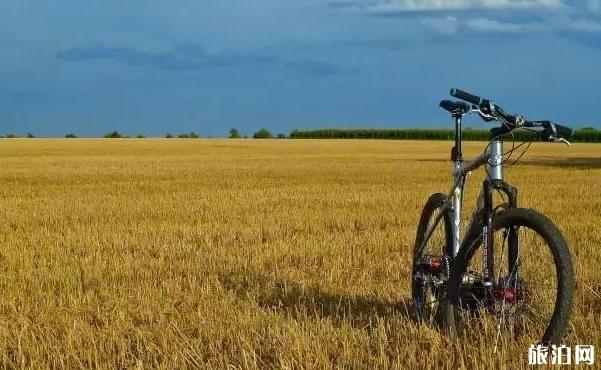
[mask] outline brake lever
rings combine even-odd
[[[493,116],[490,114],[484,112],[479,108],[475,106],[473,106],[470,112],[473,113],[478,114],[483,120],[487,122],[496,121],[497,119]]]

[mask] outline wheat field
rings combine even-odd
[[[494,356],[491,343],[458,343],[436,328],[413,321],[409,311],[411,256],[419,214],[430,193],[450,190],[450,142],[407,141],[154,139],[4,139],[0,143],[0,366],[4,368],[168,368],[402,368],[518,368],[527,366],[527,347],[510,345]],[[519,188],[520,205],[541,211],[554,220],[569,241],[577,274],[576,304],[567,344],[601,344],[601,262],[601,144],[552,145],[534,144],[519,164],[506,170],[506,180]],[[478,192],[481,171],[472,175],[466,202],[472,203]],[[476,155],[485,143],[464,143],[466,156]]]

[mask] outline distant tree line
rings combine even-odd
[[[586,127],[577,130],[573,133],[572,137],[572,141],[577,142],[595,142],[593,143],[601,142],[601,130],[598,130],[592,127]]]
[[[195,132],[176,134],[170,133],[165,134],[165,138],[189,138],[194,139],[202,137]],[[253,134],[252,138],[259,139],[269,139],[274,137],[269,130],[262,128]],[[229,138],[233,139],[246,138],[248,136],[242,136],[237,128],[232,128],[229,132]],[[116,131],[112,131],[103,136],[106,138],[129,138],[129,136],[124,135]],[[286,134],[279,133],[275,137],[278,138],[286,138]],[[138,135],[137,138],[143,138],[146,136]]]
[[[293,130],[288,137],[282,133],[274,135],[265,127],[253,133],[252,138],[257,139],[270,139],[274,138],[281,139],[289,138],[294,139],[382,139],[401,140],[405,139],[416,140],[453,140],[455,131],[451,129],[327,129],[305,130]],[[585,142],[596,143],[601,142],[601,131],[593,127],[586,127],[575,130],[572,136],[571,142]],[[490,137],[489,130],[467,128],[462,131],[463,140],[470,141],[487,141]],[[195,132],[177,134],[167,133],[164,138],[187,138],[194,139],[202,137]],[[517,141],[533,139],[535,134],[526,131],[514,131],[514,137]],[[103,138],[131,138],[115,130],[104,135]],[[229,139],[248,138],[240,133],[238,129],[232,128],[229,132]],[[67,133],[64,138],[78,138],[74,133]],[[15,138],[20,136],[11,133],[0,137]],[[25,137],[29,138],[37,138],[29,131]],[[134,138],[146,138],[141,133]]]
[[[327,139],[334,138],[357,139],[396,139],[400,140],[404,139],[423,140],[450,140],[454,139],[455,131],[451,129],[319,129],[317,130],[307,130],[305,131],[295,130],[291,132],[290,138],[298,139],[322,138]],[[463,130],[462,135],[463,140],[472,141],[488,140],[490,135],[488,130],[472,129],[468,128]]]
[[[316,130],[295,130],[291,132],[289,137],[292,139],[384,139],[401,140],[405,139],[416,140],[453,140],[455,133],[453,129],[318,129]],[[601,130],[590,127],[575,130],[570,141],[577,142],[601,142]],[[489,130],[465,128],[462,132],[462,139],[468,141],[485,141],[490,139],[490,135]],[[533,139],[536,135],[531,132],[525,131],[514,131],[514,137],[517,141]]]

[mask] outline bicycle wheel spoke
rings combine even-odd
[[[505,337],[514,338],[525,335],[532,338],[541,337],[550,321],[555,307],[558,288],[556,268],[553,257],[543,238],[534,230],[522,226],[515,229],[518,242],[515,262],[509,263],[509,228],[495,229],[494,234],[495,246],[493,259],[495,268],[495,280],[492,287],[488,288],[483,285],[481,272],[484,268],[484,260],[478,256],[482,253],[481,238],[472,241],[473,250],[470,256],[470,261],[466,269],[469,278],[463,280],[462,289],[465,293],[460,302],[460,319],[473,328],[467,330],[478,336],[489,336],[496,352],[503,342]],[[471,285],[464,282],[475,280]]]
[[[446,196],[439,194],[435,194],[428,201],[422,213],[414,250],[414,255],[412,295],[414,309],[416,317],[430,323],[436,318],[440,307],[440,297],[446,290],[445,282],[448,278],[447,260],[446,256],[448,237],[450,230],[448,219],[445,215]]]

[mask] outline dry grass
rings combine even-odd
[[[230,368],[432,367],[455,368],[525,367],[527,363],[527,348],[510,348],[493,358],[491,344],[458,345],[433,328],[415,324],[407,314],[411,250],[420,209],[430,193],[448,190],[450,183],[449,142],[372,141],[130,140],[40,140],[13,139],[0,141],[0,364],[4,367],[55,368],[181,368],[193,367]],[[570,149],[560,145],[535,144],[525,158],[525,164],[507,170],[507,180],[520,188],[521,205],[538,209],[556,221],[571,244],[579,283],[572,331],[566,343],[600,345],[601,279],[599,274],[601,247],[601,145],[577,144]],[[471,156],[483,147],[482,143],[466,143],[466,150]],[[478,186],[474,181],[468,198],[473,200]]]

